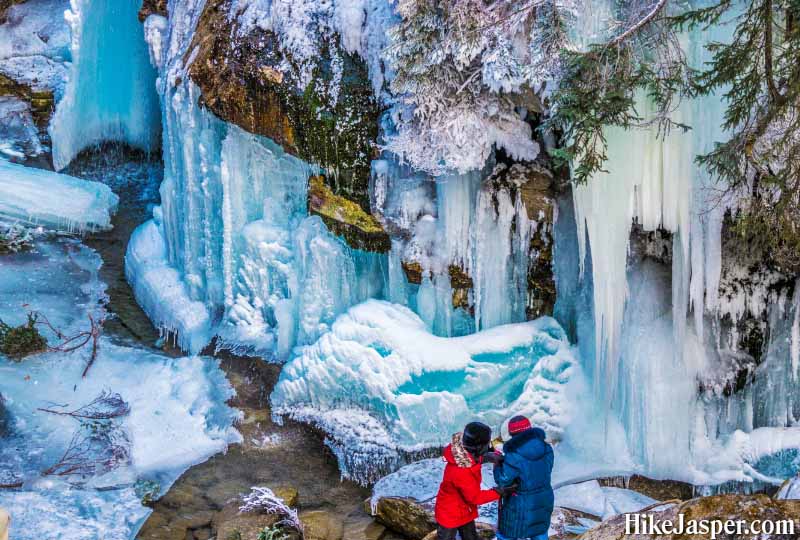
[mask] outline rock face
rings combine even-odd
[[[149,15],[154,14],[166,17],[168,15],[167,8],[167,0],[143,0],[142,5],[138,13],[138,18],[142,23]]]
[[[652,515],[655,521],[669,520],[678,524],[679,514],[683,515],[686,524],[691,520],[744,520],[750,523],[756,520],[769,520],[775,522],[782,520],[793,520],[795,533],[800,532],[800,501],[776,501],[763,494],[749,496],[741,495],[722,495],[692,499],[683,503],[657,507],[644,513]],[[626,519],[625,515],[618,515],[601,524],[582,535],[582,540],[619,540],[626,539],[671,540],[682,540],[707,538],[708,534],[703,535],[677,534],[656,534],[650,535],[638,534],[626,535],[625,525]],[[759,540],[796,540],[797,534],[760,534]],[[739,535],[722,533],[715,537],[721,540],[741,540],[753,538],[753,535]]]
[[[331,188],[327,185],[323,176],[316,175],[309,178],[308,197],[308,212],[320,216],[328,227],[333,233],[343,237],[352,246],[366,251],[383,252],[388,251],[391,247],[390,238],[376,218],[367,212],[360,206],[354,202],[342,196],[334,194]]]
[[[0,24],[6,23],[6,12],[8,8],[15,4],[23,3],[26,0],[0,0]]]
[[[527,281],[528,294],[526,312],[529,320],[545,315],[552,315],[556,297],[556,289],[552,271],[553,245],[552,231],[554,219],[555,198],[554,194],[556,182],[552,173],[542,164],[534,162],[508,164],[498,164],[487,180],[497,188],[508,187],[513,194],[518,191],[527,212],[528,218],[535,222],[535,230],[531,237],[529,250],[530,254]]]
[[[186,58],[189,75],[201,92],[201,103],[222,119],[235,124],[252,133],[269,137],[288,152],[323,168],[329,175],[334,192],[357,202],[365,209],[369,209],[368,186],[373,145],[378,133],[378,117],[381,111],[373,94],[366,67],[360,58],[343,50],[336,39],[323,46],[321,56],[317,59],[310,82],[305,82],[298,62],[283,47],[274,33],[256,26],[242,29],[231,9],[232,0],[211,0],[206,3]],[[158,1],[148,3],[158,7]]]

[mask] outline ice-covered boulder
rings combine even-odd
[[[418,451],[442,445],[468,421],[479,419],[497,427],[512,414],[526,414],[553,439],[560,439],[573,414],[573,397],[580,397],[580,391],[570,385],[579,383],[583,376],[564,333],[555,320],[547,317],[524,323],[505,325],[463,337],[445,338],[434,336],[418,316],[405,307],[379,300],[369,300],[354,307],[335,321],[330,331],[285,366],[272,396],[274,414],[314,424],[330,435],[329,443],[338,456],[345,475],[369,481],[368,470],[391,465],[398,453]]]
[[[60,230],[76,231],[111,228],[111,215],[117,210],[118,198],[109,187],[101,183],[88,181],[66,175],[11,163],[0,159],[0,220],[11,221],[18,221]]]

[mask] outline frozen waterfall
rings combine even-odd
[[[63,99],[58,104],[50,126],[55,170],[62,170],[82,149],[107,141],[121,141],[149,152],[158,149],[160,130],[160,111],[155,86],[156,73],[150,62],[142,28],[137,16],[142,1],[134,0],[94,1],[89,0],[71,0],[71,9],[64,14],[71,28],[72,63]]]

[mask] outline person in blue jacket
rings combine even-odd
[[[545,432],[539,428],[532,427],[530,422],[525,416],[515,416],[509,422],[510,440],[503,445],[504,458],[494,465],[494,479],[498,486],[503,487],[519,483],[517,490],[514,494],[502,498],[499,509],[497,540],[547,540],[551,517],[554,506],[554,494],[551,484],[551,477],[554,461],[553,449],[545,440]]]

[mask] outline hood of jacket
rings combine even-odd
[[[461,468],[469,468],[477,464],[470,454],[464,447],[462,441],[462,433],[461,432],[453,434],[450,445],[445,448],[443,453],[443,457],[446,462],[457,466]]]
[[[513,436],[508,442],[504,443],[503,448],[504,453],[516,452],[523,457],[530,460],[536,460],[540,459],[547,454],[552,452],[552,447],[545,441],[546,435],[544,431],[540,428],[535,427],[526,430]]]

